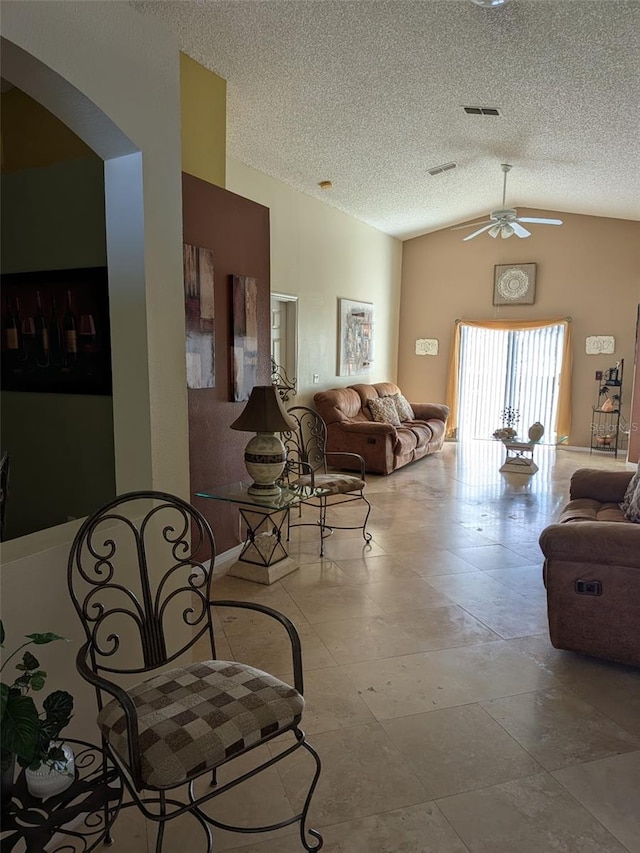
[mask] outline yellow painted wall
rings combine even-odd
[[[596,394],[595,371],[613,366],[618,359],[625,358],[624,416],[629,419],[634,360],[636,315],[640,288],[640,222],[559,213],[565,224],[559,227],[531,226],[531,238],[492,239],[485,234],[465,243],[461,231],[442,230],[407,241],[403,247],[402,296],[400,317],[399,384],[412,399],[444,400],[447,366],[455,318],[467,320],[572,317],[574,346],[572,426],[569,445],[590,446],[591,410]],[[535,304],[529,306],[493,306],[494,264],[536,262],[537,268]],[[614,335],[616,343],[615,355],[585,355],[585,338],[590,335]],[[416,338],[438,338],[440,351],[437,357],[415,355]],[[523,215],[549,215],[544,211],[520,210]]]
[[[182,168],[184,172],[221,187],[225,187],[226,175],[226,81],[183,53],[180,53],[181,131],[182,153]]]
[[[46,109],[19,89],[15,88],[0,95],[1,173],[6,174],[30,168],[41,168],[65,161],[87,159],[100,160],[94,151],[88,146],[63,123]]]

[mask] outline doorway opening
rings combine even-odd
[[[297,386],[297,361],[298,297],[284,294],[271,293],[271,356],[274,363],[284,374],[285,380],[290,384]]]

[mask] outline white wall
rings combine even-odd
[[[133,354],[125,363],[114,361],[114,394],[117,489],[155,487],[188,496],[188,445],[184,346],[184,306],[182,285],[179,54],[175,40],[149,17],[141,17],[123,2],[9,2],[2,9],[3,55],[2,74],[65,121],[86,142],[108,162],[115,185],[138,162],[134,203],[139,240],[121,232],[122,245],[118,251],[108,244],[109,269],[117,278],[118,303],[112,306],[112,343]],[[66,586],[66,558],[77,523],[70,523],[5,543],[2,552],[3,617],[9,647],[24,633],[50,630],[79,640],[79,622],[72,612]],[[58,643],[41,653],[49,675],[48,689],[69,688],[79,700],[71,734],[85,732],[94,713],[90,695],[75,677],[75,641],[72,648]],[[122,186],[107,186],[107,229],[118,233],[115,211],[122,200]],[[87,472],[69,471],[69,477],[87,476]]]
[[[227,189],[270,207],[271,249],[271,288],[273,292],[298,296],[298,393],[295,404],[309,403],[315,391],[362,382],[395,381],[397,372],[398,333],[402,244],[397,240],[312,197],[303,194],[247,166],[234,158],[227,158]],[[337,377],[337,298],[344,298],[372,302],[375,307],[375,362],[371,373],[348,377]],[[313,372],[319,373],[319,384],[312,384]]]

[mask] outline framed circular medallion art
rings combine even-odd
[[[494,269],[494,288],[493,305],[529,305],[535,302],[535,289],[536,267],[535,262],[526,264],[512,264],[496,265]]]

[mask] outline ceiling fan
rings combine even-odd
[[[554,225],[563,225],[562,220],[532,217],[518,217],[517,210],[505,208],[507,174],[513,167],[509,164],[501,164],[501,168],[504,174],[503,185],[502,208],[492,211],[489,215],[489,219],[455,227],[451,230],[457,230],[481,225],[483,226],[462,240],[467,241],[488,230],[489,236],[495,238],[499,235],[505,239],[513,235],[523,238],[530,236],[531,232],[524,228],[521,223],[532,223]]]

